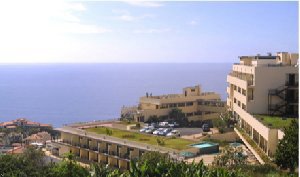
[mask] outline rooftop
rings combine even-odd
[[[143,143],[151,145],[157,145],[157,138],[164,139],[165,141],[165,145],[160,145],[163,147],[179,150],[190,148],[191,147],[187,146],[195,142],[188,140],[180,138],[172,138],[160,137],[152,135],[135,132],[117,129],[111,128],[108,129],[112,130],[112,135],[109,135],[118,138],[124,139],[141,143]],[[106,134],[106,127],[99,127],[95,128],[91,128],[87,129],[87,131],[94,132],[100,134]]]
[[[298,120],[294,118],[283,118],[278,116],[262,115],[255,115],[254,117],[261,122],[266,126],[270,128],[283,129],[281,128],[288,127],[293,119]]]
[[[67,127],[63,127],[61,128],[57,128],[56,130],[63,132],[79,135],[95,139],[102,141],[108,141],[116,144],[128,146],[146,150],[165,152],[171,152],[178,153],[178,151],[183,149],[190,148],[188,145],[195,143],[192,141],[187,140],[179,138],[166,140],[164,146],[158,146],[156,142],[157,137],[140,133],[110,128],[113,132],[111,136],[106,135],[106,128],[103,127],[91,128],[84,130],[76,128]],[[131,138],[133,134],[134,138]],[[150,140],[145,140],[148,139]]]
[[[147,142],[135,141],[131,139],[122,138],[118,138],[120,137],[120,133],[115,133],[118,131],[113,131],[113,134],[110,136],[106,135],[106,131],[104,134],[102,129],[98,129],[100,130],[94,129],[90,129],[87,131],[81,129],[69,127],[63,127],[61,128],[57,128],[56,130],[77,135],[91,138],[102,141],[107,141],[116,144],[133,147],[150,151],[171,152],[178,153],[178,149],[173,149],[166,146],[159,146],[157,145],[147,144]],[[128,131],[123,131],[123,133],[128,134],[133,133]],[[174,142],[178,141],[178,138],[176,138],[169,142]],[[182,140],[188,143],[185,144],[192,144],[192,141],[188,141]]]

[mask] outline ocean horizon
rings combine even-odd
[[[44,63],[24,64],[2,63],[0,66],[0,93],[1,97],[0,106],[0,122],[12,120],[18,118],[25,118],[44,123],[49,123],[56,127],[71,123],[119,118],[122,106],[130,106],[137,105],[140,97],[146,94],[146,92],[156,95],[177,93],[181,93],[183,88],[188,86],[201,85],[202,91],[207,92],[216,92],[221,95],[222,100],[226,101],[226,77],[231,68],[232,63],[71,63]]]

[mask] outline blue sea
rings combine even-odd
[[[156,95],[172,93],[181,93],[184,87],[200,84],[203,91],[214,91],[220,94],[225,101],[226,97],[226,76],[229,72],[231,68],[231,63],[213,64],[205,64],[18,64],[0,65],[0,122],[11,120],[18,118],[27,118],[34,121],[45,123],[49,123],[56,127],[60,127],[64,124],[78,122],[119,118],[122,105],[130,106],[138,104],[139,97],[145,95],[147,92]]]

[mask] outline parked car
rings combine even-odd
[[[159,132],[163,131],[163,128],[159,128],[153,132],[154,135],[158,135],[159,133]]]
[[[170,128],[164,128],[166,129],[162,129],[164,130],[158,133],[160,134],[157,135],[165,136],[170,132],[173,130]]]
[[[162,127],[167,127],[168,126],[168,122],[159,122],[159,126]]]
[[[203,124],[202,126],[203,132],[209,132],[210,130],[210,128],[208,124]]]
[[[139,132],[144,132],[149,129],[149,127],[145,127],[141,129],[140,128]]]
[[[158,124],[156,123],[151,123],[151,126],[155,127],[153,128],[158,128]]]
[[[152,134],[156,129],[155,128],[151,126],[152,127],[150,127],[144,132],[147,133],[151,133]]]
[[[175,136],[180,136],[180,132],[177,130],[173,130],[166,135],[166,136],[170,137]]]
[[[179,124],[175,122],[169,122],[168,126],[172,128],[177,127],[179,127]]]

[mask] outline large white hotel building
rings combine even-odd
[[[270,54],[263,56],[259,55],[253,56],[240,56],[240,62],[233,65],[232,70],[227,77],[228,86],[227,91],[228,96],[227,101],[227,105],[235,118],[238,120],[238,126],[246,132],[268,156],[272,157],[276,151],[276,149],[278,142],[284,135],[282,130],[277,127],[275,128],[271,125],[265,124],[262,120],[257,118],[261,115],[282,117],[298,117],[298,58],[299,58],[298,54],[293,54],[285,52],[279,52],[274,56]]]

